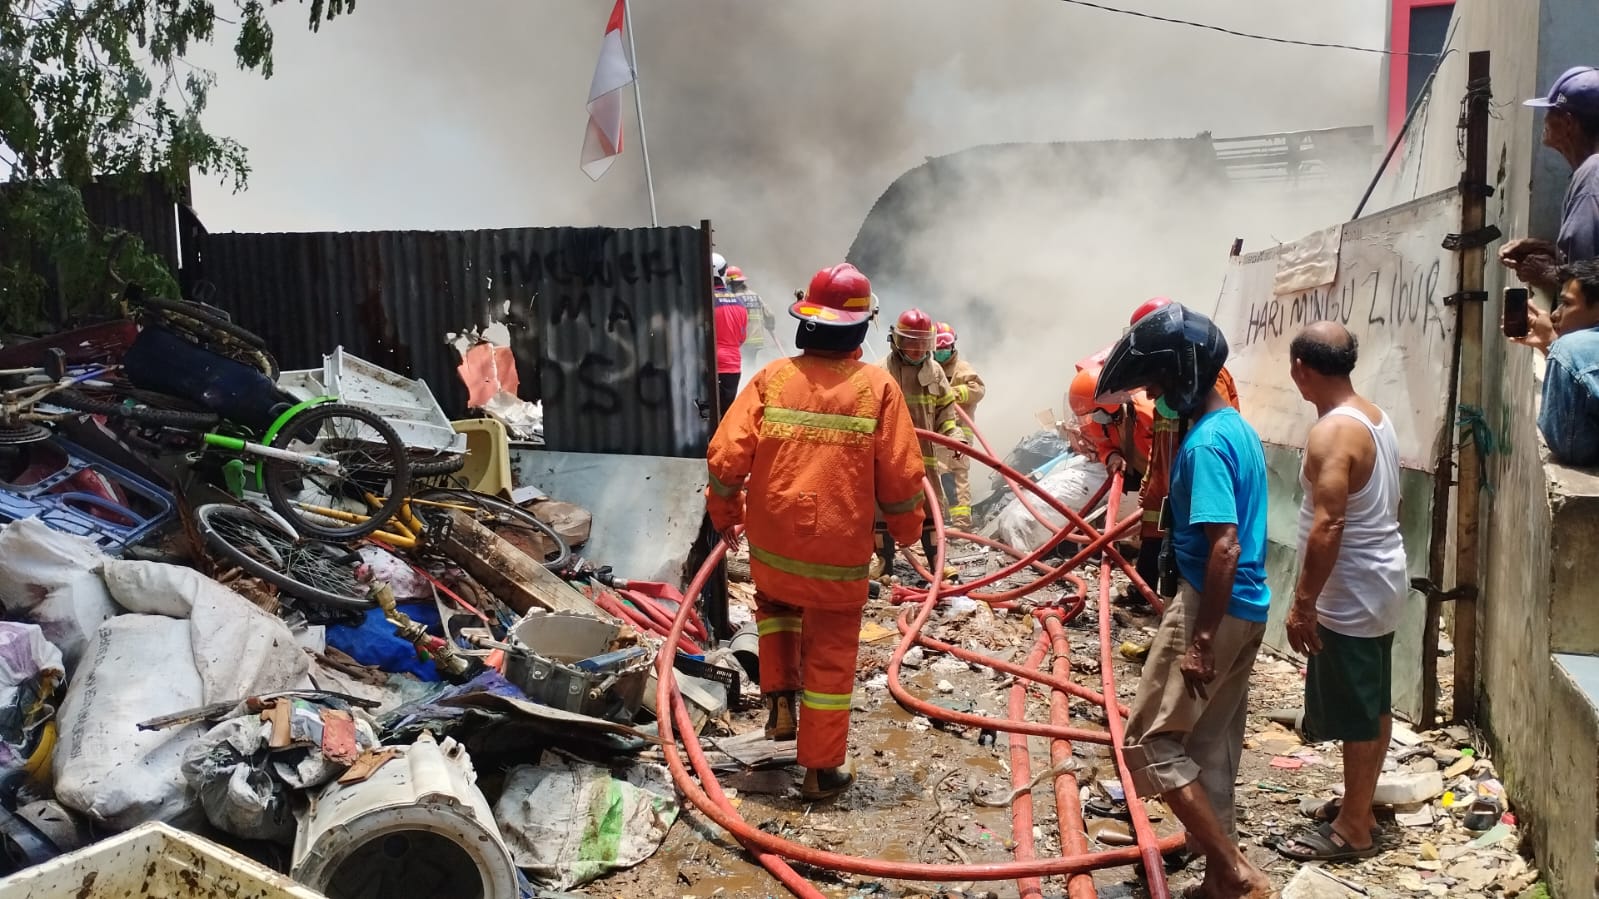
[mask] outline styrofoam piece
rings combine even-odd
[[[402,753],[381,766],[365,781],[344,786],[336,781],[323,790],[301,816],[294,847],[292,872],[295,879],[315,889],[340,895],[406,896],[474,895],[487,899],[517,899],[518,873],[493,817],[492,809],[475,783],[475,773],[465,748],[448,737],[440,745],[427,733],[407,747],[390,747]],[[474,878],[480,883],[477,889],[469,887]]]
[[[465,453],[467,438],[457,433],[425,382],[408,378],[338,349],[324,357],[322,381],[330,395],[338,397],[341,402],[367,409],[381,416],[391,424],[407,446],[441,452]]]
[[[190,833],[159,823],[148,823],[0,880],[0,899],[29,899],[54,896],[182,896],[188,899],[328,899],[323,895],[235,852]]]

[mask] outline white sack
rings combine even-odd
[[[7,614],[39,625],[46,639],[59,648],[68,670],[75,666],[98,626],[118,612],[100,577],[102,566],[110,560],[90,539],[55,531],[37,519],[29,518],[13,522],[0,529],[0,604]]]
[[[639,763],[617,772],[548,752],[540,766],[517,766],[508,772],[494,815],[517,866],[525,871],[531,880],[548,889],[562,891],[648,860],[664,840],[681,808],[665,767]]]
[[[94,824],[121,831],[153,819],[181,825],[194,804],[180,766],[186,748],[209,729],[203,722],[161,731],[140,731],[135,724],[152,717],[184,711],[204,703],[201,678],[192,661],[188,621],[156,615],[121,615],[101,625],[71,682],[59,714],[60,737],[53,759],[57,799],[64,805],[87,816]]]
[[[203,683],[203,698],[194,705],[214,703],[294,688],[309,669],[308,658],[286,625],[226,587],[190,568],[154,562],[112,560],[105,565],[104,580],[115,600],[131,612],[186,618],[190,620],[190,641],[187,647]]]
[[[1014,496],[996,517],[995,526],[998,539],[1021,551],[1030,552],[1042,545],[1065,523],[1066,518],[1031,491],[1021,488],[1030,505],[1042,514],[1049,526],[1042,525]],[[1062,462],[1037,483],[1043,490],[1078,512],[1099,489],[1108,476],[1104,466],[1094,460],[1078,455]],[[1121,508],[1123,517],[1136,507],[1136,495],[1123,497]]]

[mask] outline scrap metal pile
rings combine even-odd
[[[654,742],[650,662],[682,601],[672,584],[623,578],[581,556],[592,530],[590,513],[513,474],[510,433],[496,417],[449,421],[426,386],[334,348],[319,370],[281,371],[265,342],[210,305],[129,294],[126,318],[0,348],[0,703],[0,875],[0,896],[64,894],[99,876],[109,888],[140,853],[199,858],[270,895],[508,897],[573,886],[649,857],[678,815],[666,769],[635,761]],[[699,674],[706,719],[738,700],[741,673],[694,648],[683,664]],[[628,810],[626,825],[599,848],[582,837],[596,826],[590,805]],[[222,876],[212,893],[185,881],[183,895],[233,895]]]

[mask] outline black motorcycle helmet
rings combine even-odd
[[[1207,317],[1175,302],[1145,316],[1127,331],[1113,349],[1098,378],[1095,401],[1103,403],[1126,402],[1131,393],[1139,389],[1156,388],[1164,395],[1166,404],[1185,417],[1192,418],[1199,414],[1228,356],[1228,344],[1220,329]]]

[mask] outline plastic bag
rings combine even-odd
[[[101,568],[111,560],[88,539],[55,531],[37,519],[20,519],[0,529],[0,602],[8,614],[39,625],[45,638],[59,649],[67,671],[74,668],[99,625],[119,612],[101,579]]]
[[[1043,525],[1014,496],[996,517],[997,538],[1022,552],[1030,552],[1042,545],[1064,524],[1066,518],[1033,493],[1024,489],[1023,494],[1033,508],[1041,513],[1050,526]],[[1080,513],[1083,506],[1098,490],[1108,475],[1103,465],[1081,456],[1073,456],[1058,465],[1038,483],[1044,491]],[[1127,497],[1122,504],[1123,513],[1132,509],[1135,499]]]

